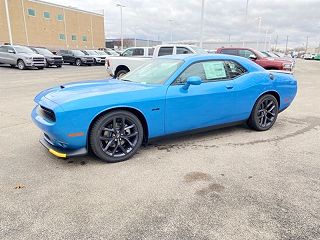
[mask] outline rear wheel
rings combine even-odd
[[[143,128],[141,123],[139,119],[133,114],[129,112],[120,110],[108,113],[98,118],[93,125],[92,129],[91,129],[89,138],[90,146],[94,154],[102,160],[111,163],[123,161],[128,159],[135,154],[141,145],[143,138]]]
[[[272,95],[271,94],[268,94],[261,96],[257,101],[254,106],[252,112],[248,121],[248,125],[252,128],[258,131],[263,131],[268,130],[272,127],[275,122],[277,118],[279,109],[278,106],[278,102],[276,98]]]
[[[20,70],[24,70],[25,69],[25,65],[24,61],[20,59],[19,61],[18,59],[17,65]]]
[[[119,78],[129,72],[128,70],[121,70],[117,72],[116,77],[117,78]]]

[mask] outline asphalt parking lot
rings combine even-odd
[[[0,239],[220,239],[282,239],[320,239],[320,72],[320,62],[298,60],[294,73],[298,81],[299,87],[298,94],[292,106],[280,114],[275,126],[269,132],[254,132],[243,126],[234,127],[188,136],[163,140],[143,148],[129,161],[113,164],[106,164],[91,156],[62,160],[51,155],[39,144],[38,140],[41,134],[31,121],[30,113],[34,105],[33,98],[42,89],[68,82],[92,79],[104,79],[106,74],[103,66],[87,67],[64,66],[60,69],[30,70],[21,71],[0,65],[0,117],[0,164]]]

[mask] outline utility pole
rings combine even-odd
[[[9,13],[8,0],[5,0],[6,15],[7,19],[7,23],[9,36],[9,40],[11,45],[13,44],[12,36],[11,27],[10,17]]]
[[[123,50],[123,7],[126,7],[123,5],[119,4],[115,5],[120,8],[121,22],[121,50]]]
[[[229,33],[228,43],[229,41],[229,47],[231,47],[231,35]]]
[[[309,37],[307,36],[306,40],[306,44],[305,53],[307,53],[308,47],[308,43]]]
[[[264,49],[266,52],[267,50],[267,34],[268,36],[269,27],[267,27],[265,36]]]
[[[201,15],[201,20],[200,35],[200,46],[202,49],[203,45],[203,33],[204,17],[204,1],[206,0],[202,0]]]
[[[288,34],[286,40],[285,54],[287,54],[288,44]]]

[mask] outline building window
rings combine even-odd
[[[58,14],[57,17],[58,22],[59,21],[63,21],[64,20],[64,16],[62,14]]]
[[[36,13],[34,9],[29,8],[28,11],[28,15],[31,16],[36,16]]]
[[[87,36],[85,35],[82,36],[82,41],[87,41]]]
[[[50,13],[48,12],[44,12],[43,14],[44,18],[49,19],[50,17]]]
[[[61,40],[65,40],[65,34],[59,34],[59,39]]]
[[[76,35],[72,35],[71,38],[74,42],[75,41],[77,40],[77,36]]]

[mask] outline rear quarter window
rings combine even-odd
[[[221,52],[223,54],[234,55],[238,55],[238,50],[234,49],[222,49]]]

